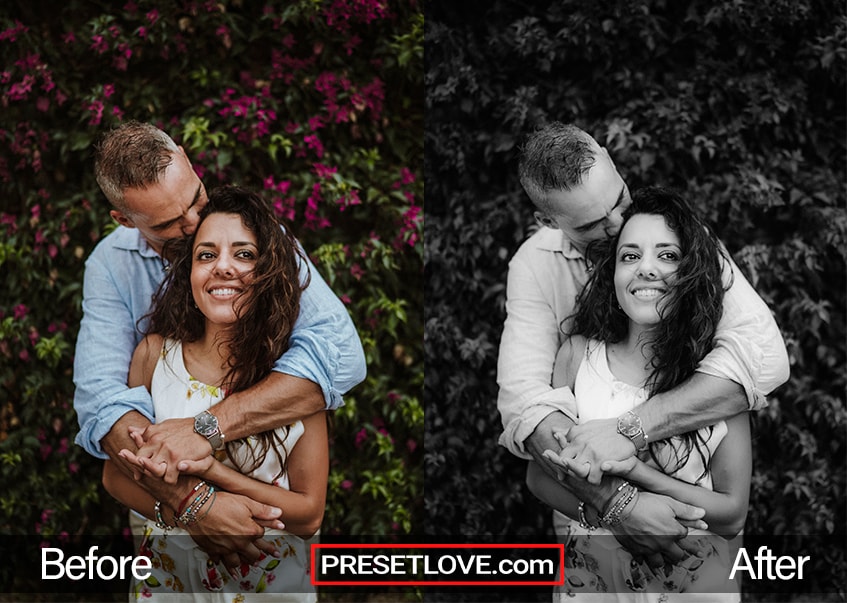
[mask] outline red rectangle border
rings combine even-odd
[[[311,549],[312,584],[316,586],[562,586],[564,582],[564,544],[501,544],[389,544],[325,544],[318,543],[310,545]],[[489,549],[558,549],[559,555],[558,580],[498,581],[484,581],[406,580],[336,581],[316,580],[316,554],[319,549],[331,550],[336,549],[380,549],[384,550],[399,549],[468,549],[472,550]]]

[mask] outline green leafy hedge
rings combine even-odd
[[[46,539],[72,539],[78,534],[119,533],[125,517],[99,486],[99,464],[72,443],[78,427],[73,410],[72,360],[80,313],[83,262],[97,241],[112,229],[106,203],[93,178],[91,144],[101,131],[129,118],[157,123],[185,147],[207,187],[232,182],[260,190],[290,223],[326,280],[347,306],[363,340],[368,366],[368,379],[346,396],[347,405],[336,413],[325,534],[399,535],[421,531],[423,428],[422,281],[423,17],[415,1],[340,0],[127,2],[34,0],[4,3],[0,11],[0,265],[5,284],[0,290],[0,534],[40,534]]]
[[[606,146],[631,188],[657,183],[684,189],[715,228],[777,318],[790,352],[792,379],[774,393],[769,408],[754,415],[755,464],[747,534],[831,534],[837,546],[814,557],[808,592],[843,592],[847,581],[845,553],[845,319],[845,165],[845,92],[847,21],[843,2],[779,0],[764,3],[645,0],[636,1],[518,3],[496,0],[492,2],[428,3],[426,18],[426,280],[427,529],[436,534],[465,533],[483,535],[550,534],[549,515],[523,487],[523,466],[495,443],[501,428],[496,407],[496,355],[504,317],[504,289],[508,260],[531,229],[533,211],[516,177],[517,147],[523,134],[538,124],[556,120],[576,122]]]

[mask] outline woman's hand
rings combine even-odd
[[[217,462],[213,456],[210,455],[200,460],[182,460],[177,464],[177,468],[181,473],[185,473],[197,476],[202,478],[209,479],[213,479],[213,470]]]
[[[616,460],[609,460],[601,463],[601,470],[605,473],[616,475],[623,478],[634,478],[634,474],[638,472],[636,470],[641,462],[637,457],[633,456],[620,461]]]

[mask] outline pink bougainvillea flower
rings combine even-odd
[[[108,45],[106,42],[104,37],[100,35],[92,35],[92,43],[90,47],[91,49],[96,51],[99,55],[105,53],[108,49]]]
[[[15,320],[21,320],[27,316],[28,312],[28,307],[24,304],[19,304],[13,308],[13,315]]]

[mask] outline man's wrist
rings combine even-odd
[[[616,476],[604,474],[599,485],[590,484],[587,480],[571,476],[566,474],[564,480],[564,485],[574,493],[577,498],[585,502],[598,510],[606,508],[618,491],[618,487],[625,481]]]
[[[194,432],[204,437],[211,446],[213,452],[219,450],[223,449],[225,436],[220,427],[218,417],[207,409],[194,416]]]
[[[617,419],[617,432],[630,440],[634,446],[636,453],[646,449],[648,445],[648,437],[644,430],[642,420],[640,416],[631,409],[622,414]]]
[[[201,480],[195,476],[181,475],[176,485],[170,485],[157,478],[146,478],[141,480],[141,485],[155,498],[174,511],[178,508],[181,502],[194,488]]]

